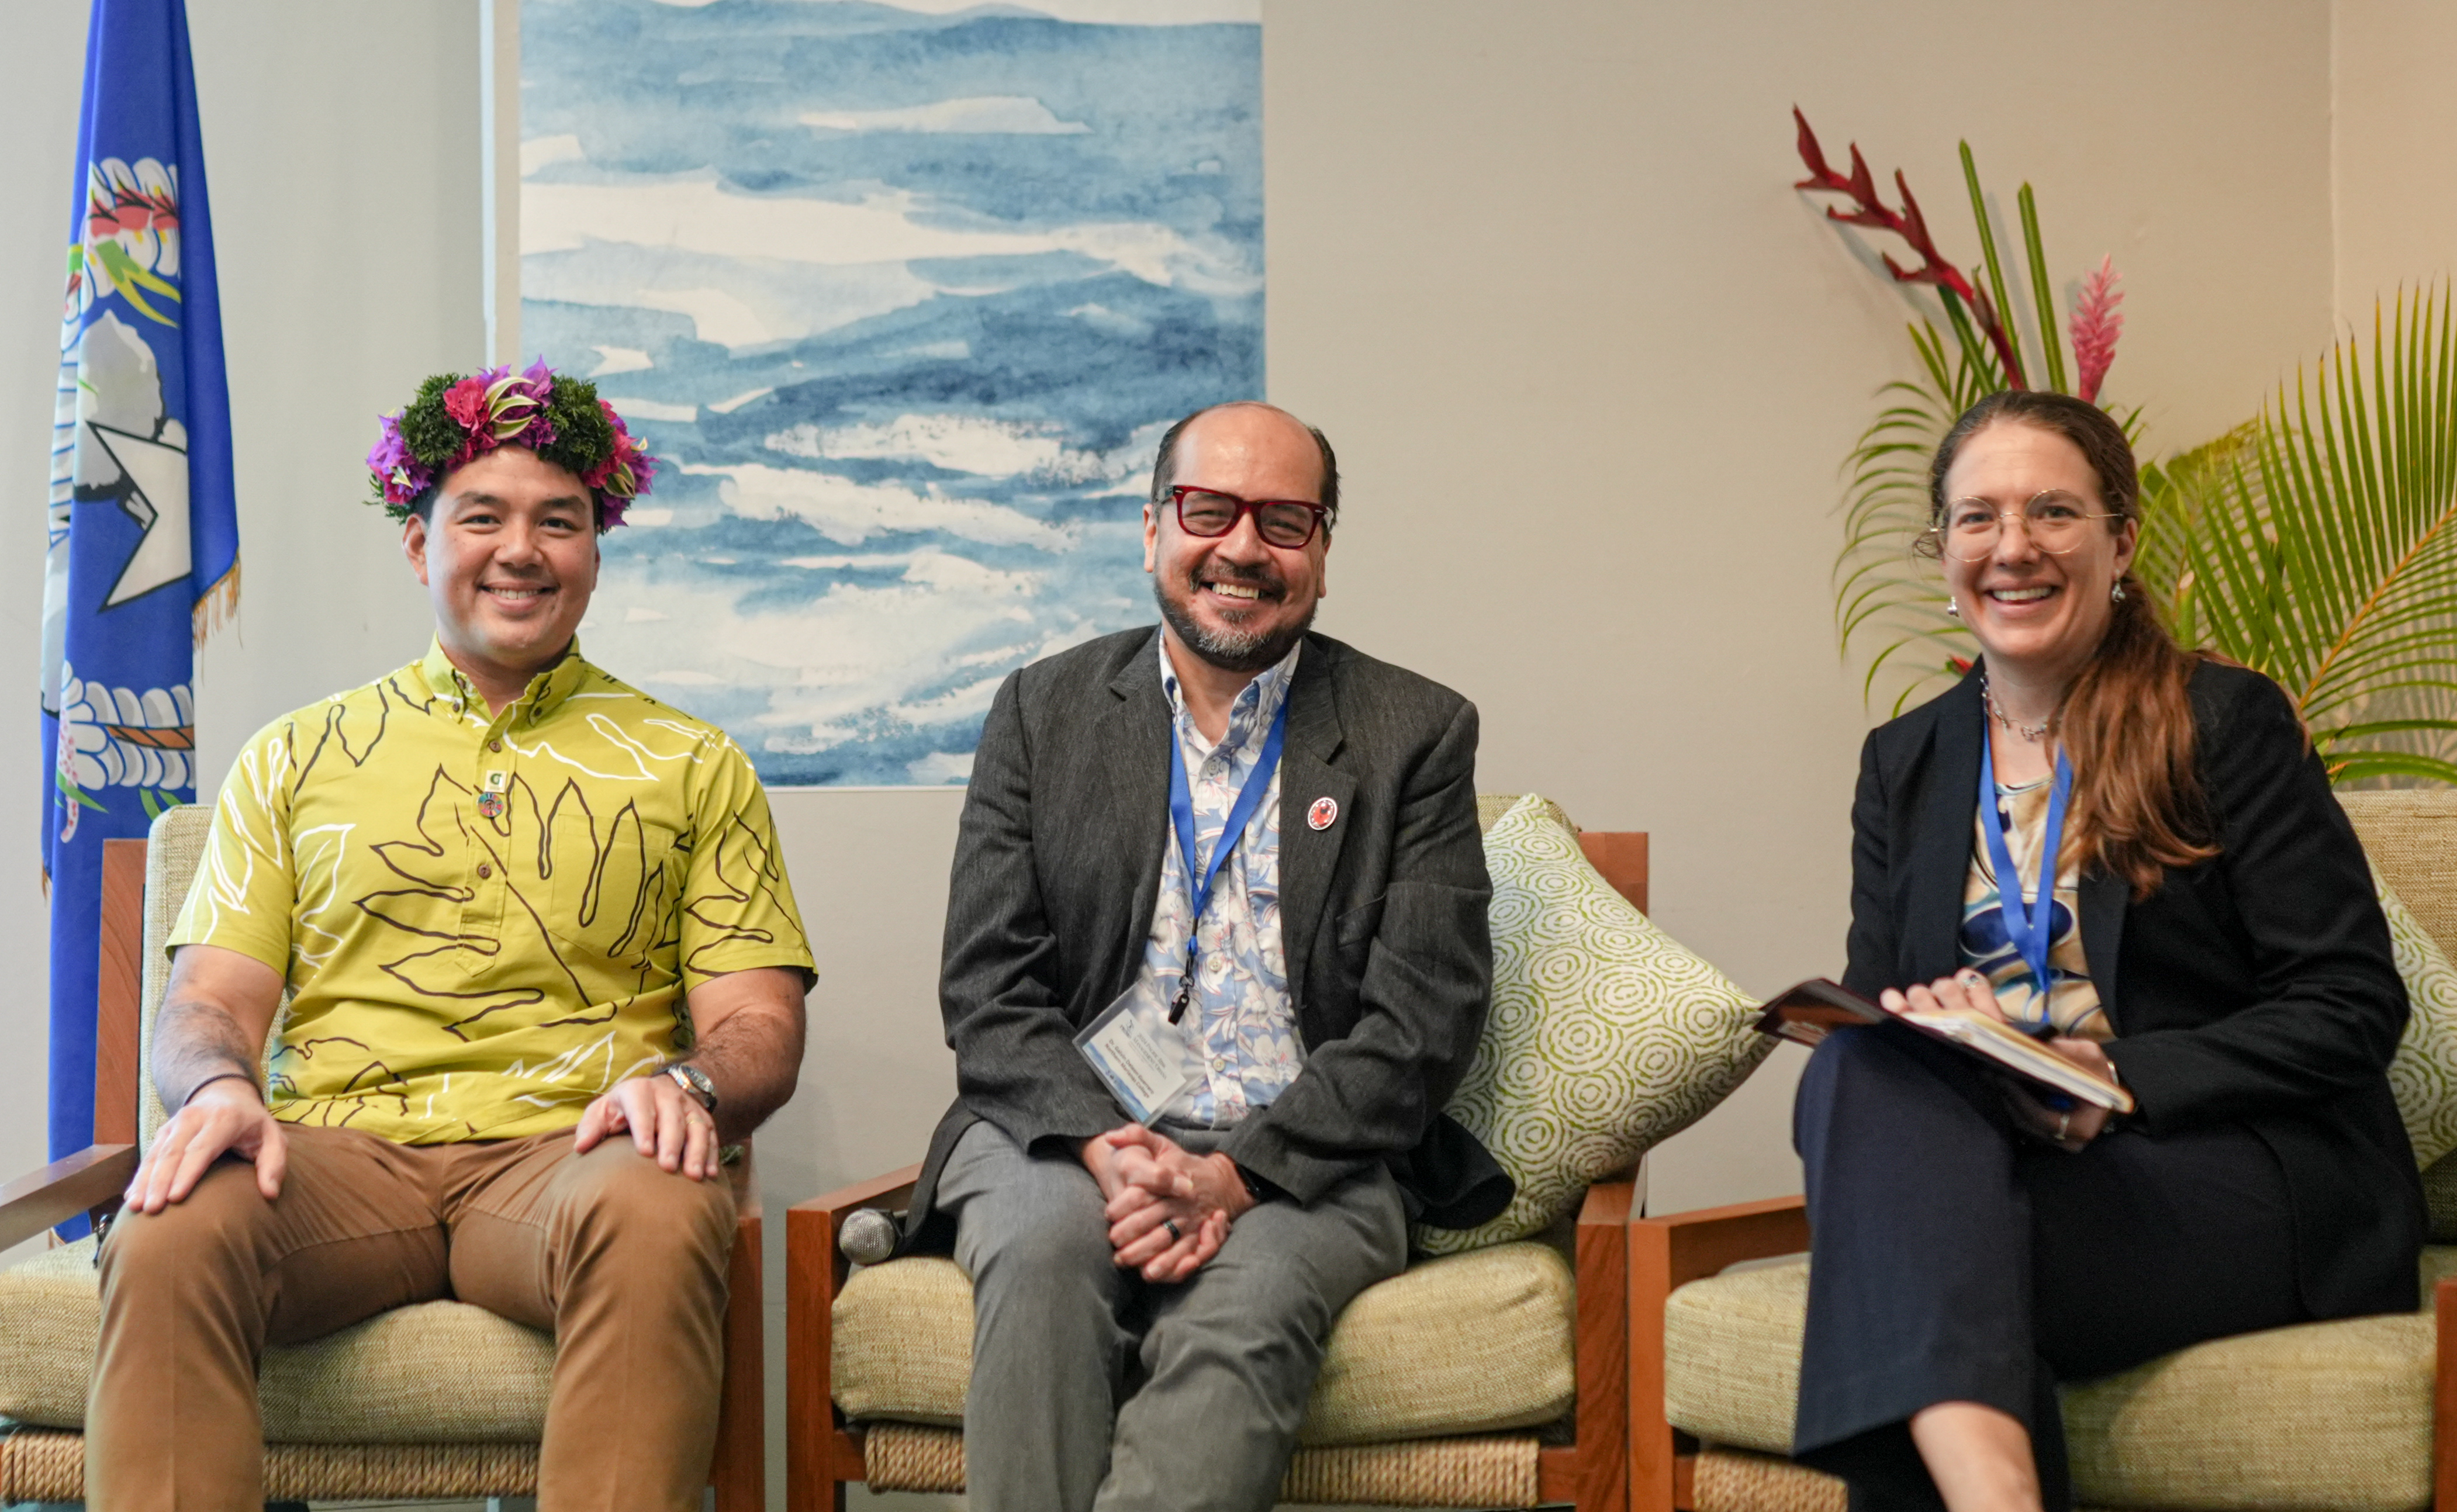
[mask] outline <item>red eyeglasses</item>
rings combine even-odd
[[[1240,516],[1251,512],[1259,537],[1270,545],[1285,549],[1302,548],[1310,543],[1329,513],[1325,505],[1307,501],[1271,500],[1250,501],[1227,493],[1187,485],[1175,485],[1167,490],[1173,502],[1180,527],[1191,536],[1219,539],[1234,531]]]

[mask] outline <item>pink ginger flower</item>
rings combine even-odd
[[[2111,255],[2087,279],[2070,317],[2070,337],[2078,370],[2077,398],[2095,403],[2102,381],[2112,362],[2123,327],[2123,317],[2117,309],[2124,296],[2116,286],[2120,276],[2113,268]]]

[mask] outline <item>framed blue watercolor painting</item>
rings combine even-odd
[[[1140,568],[1140,514],[1159,432],[1191,408],[1264,393],[1260,0],[1053,0],[1032,8],[927,0],[517,0],[517,329],[497,343],[593,378],[660,459],[653,496],[605,540],[605,575],[582,636],[589,657],[650,693],[725,726],[772,786],[960,784],[995,687],[1012,668],[1083,640],[1156,619]]]

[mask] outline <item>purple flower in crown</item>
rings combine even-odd
[[[382,418],[380,440],[367,456],[367,463],[387,503],[407,505],[432,481],[429,472],[413,456],[403,435],[401,415]]]

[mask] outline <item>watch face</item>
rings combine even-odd
[[[712,1083],[706,1073],[692,1066],[678,1065],[669,1068],[670,1073],[711,1111],[714,1109],[716,1098]]]

